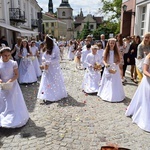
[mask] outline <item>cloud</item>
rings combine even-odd
[[[90,13],[93,15],[95,15],[99,12],[98,11],[102,4],[101,4],[100,0],[93,0],[91,4],[91,0],[87,0],[83,1],[79,0],[73,1],[75,0],[69,0],[69,3],[73,10],[73,14],[74,16],[78,14],[79,14],[81,8],[82,8],[83,14],[86,15]],[[37,0],[37,1],[40,6],[41,7],[42,7],[44,12],[47,12],[48,10],[48,1],[50,0]],[[61,0],[53,0],[53,7],[55,13],[61,2]]]

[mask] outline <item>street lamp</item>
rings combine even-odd
[[[123,10],[124,13],[129,13],[135,16],[135,12],[129,11],[127,11],[127,5],[123,5],[122,9],[123,7]]]

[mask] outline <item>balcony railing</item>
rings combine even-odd
[[[37,28],[38,26],[38,20],[36,19],[31,19],[31,25],[33,28]]]
[[[21,12],[20,8],[9,8],[10,20],[11,21],[20,22],[24,22],[22,23],[26,22],[25,19],[25,12],[23,12],[25,11]]]

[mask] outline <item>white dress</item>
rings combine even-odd
[[[101,63],[102,67],[104,67],[103,60],[103,58],[104,50],[102,49],[98,50],[97,51],[97,55],[98,53]]]
[[[49,65],[48,70],[44,70],[42,74],[40,85],[37,97],[39,99],[50,101],[57,101],[63,98],[67,97],[67,95],[66,88],[65,88],[63,76],[61,71],[59,62],[60,58],[60,51],[58,47],[58,46],[55,45],[52,51],[52,53],[51,55],[44,53],[42,59],[44,63],[45,64]]]
[[[87,68],[88,67],[86,62],[85,61],[88,54],[91,53],[91,50],[89,50],[85,49],[81,51],[81,60],[82,66],[83,68]]]
[[[20,57],[19,59],[18,55],[20,52],[20,48],[16,43],[15,45],[16,53],[14,57],[18,64],[19,66],[20,61]]]
[[[89,93],[94,93],[98,92],[100,82],[101,76],[100,71],[95,71],[93,67],[94,67],[94,65],[96,62],[100,64],[101,64],[100,58],[98,54],[94,55],[91,53],[89,53],[86,58],[85,62],[87,65],[88,66],[85,74],[84,77],[82,85],[82,90],[83,88],[84,92]],[[92,65],[92,67],[89,66]]]
[[[34,57],[34,59],[32,61],[36,74],[37,77],[40,77],[42,73],[41,74],[41,70],[39,66],[40,66],[39,63],[38,59],[36,55],[36,54],[38,50],[39,49],[35,46],[31,47],[30,48],[30,49],[32,53],[32,54]]]
[[[121,80],[120,72],[119,67],[119,66],[114,64],[114,51],[112,50],[110,50],[109,58],[108,63],[109,64],[115,68],[116,72],[115,74],[109,73],[108,69],[111,69],[105,67],[104,71],[100,85],[98,92],[97,96],[98,95],[102,99],[106,101],[113,102],[119,102],[124,100],[125,96],[124,90],[123,87]]]
[[[148,77],[144,75],[141,82],[138,87],[130,103],[130,104],[127,109],[125,115],[128,116],[132,116],[132,122],[137,124],[140,128],[146,131],[150,132],[150,77]],[[145,64],[149,65],[149,73],[150,71],[150,60],[147,56],[144,61],[144,65]]]
[[[16,79],[13,83],[12,81],[12,88],[8,90],[0,89],[0,127],[13,128],[20,127],[24,126],[27,122],[29,118],[28,110],[27,109],[21,90],[17,81]],[[10,60],[7,62],[3,62],[0,58],[0,80],[1,78],[3,82],[7,82],[9,79],[13,77],[14,73],[14,71],[12,71],[18,67],[17,62]]]
[[[19,83],[32,83],[37,81],[37,78],[35,70],[33,65],[32,60],[27,57],[27,49],[25,48],[23,48],[23,50],[22,54],[23,58],[21,58],[19,66]]]
[[[74,58],[74,45],[70,45],[68,51],[68,58],[69,60],[73,60]]]
[[[40,65],[42,65],[42,58],[44,51],[43,53],[43,49],[40,49],[40,53],[38,58],[39,64]]]

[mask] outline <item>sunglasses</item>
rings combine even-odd
[[[101,150],[129,150],[131,149],[120,147],[108,146],[103,146],[102,145]]]

